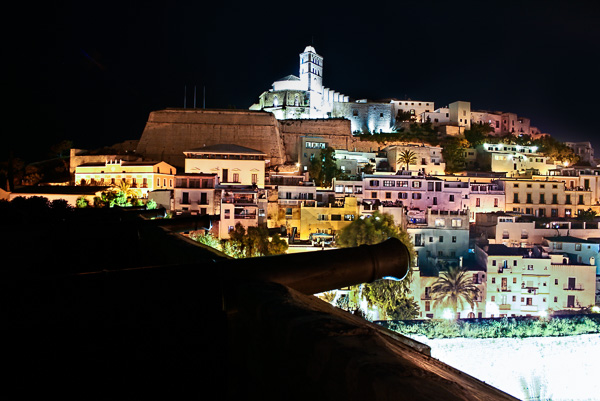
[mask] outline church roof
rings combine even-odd
[[[277,80],[276,82],[283,81],[300,81],[300,78],[297,77],[293,75],[288,75],[284,77]]]

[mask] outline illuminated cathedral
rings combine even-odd
[[[286,76],[274,82],[271,89],[262,93],[259,98],[259,103],[252,105],[250,110],[263,110],[273,113],[277,119],[305,119],[328,118],[333,117],[334,103],[349,103],[349,97],[344,95],[323,86],[323,57],[316,53],[314,47],[308,45],[300,55],[299,76],[291,75]]]

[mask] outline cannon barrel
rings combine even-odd
[[[394,237],[375,245],[362,245],[358,247],[323,251],[289,254],[257,258],[218,261],[218,266],[222,267],[226,279],[241,280],[258,280],[275,282],[287,286],[305,294],[313,294],[372,281],[386,277],[391,277],[401,280],[408,274],[410,257],[408,250],[402,242]]]

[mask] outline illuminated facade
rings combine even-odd
[[[265,170],[266,156],[263,152],[241,146],[229,144],[219,144],[185,151],[185,173],[213,173],[217,175],[221,185],[225,186],[230,185],[245,185],[250,186],[254,185],[260,188],[264,188],[265,178]]]
[[[487,270],[486,317],[535,316],[545,316],[549,311],[566,310],[575,310],[593,305],[595,300],[595,288],[596,266],[586,261],[579,262],[571,260],[566,252],[547,252],[548,248],[537,247],[529,248],[510,248],[503,245],[489,245],[483,248],[476,247],[476,253],[480,262]]]
[[[250,110],[264,110],[273,113],[277,119],[327,118],[331,117],[334,103],[342,103],[350,101],[347,96],[323,86],[323,59],[312,46],[307,46],[300,55],[299,76],[289,75],[274,82],[270,90],[262,93],[259,98],[259,103],[251,106]]]
[[[86,185],[115,186],[119,185],[121,181],[126,181],[132,189],[138,192],[138,196],[143,197],[147,197],[148,192],[161,189],[173,189],[174,185],[174,177],[176,168],[164,162],[148,161],[138,161],[106,160],[105,162],[93,163],[85,163],[76,167],[75,172],[75,181],[76,185]]]
[[[510,212],[517,212],[538,217],[548,217],[552,218],[561,217],[574,217],[583,211],[590,209],[597,211],[600,209],[599,205],[592,201],[592,192],[588,189],[577,187],[566,187],[565,182],[531,180],[507,179],[498,181],[499,187],[503,189],[505,193],[505,211]]]
[[[443,161],[442,154],[442,148],[437,146],[413,145],[393,145],[384,149],[387,153],[388,160],[390,165],[391,171],[398,171],[405,170],[423,173],[427,175],[444,175],[446,165]],[[415,163],[408,166],[398,160],[399,157],[405,150],[413,153],[415,157]]]

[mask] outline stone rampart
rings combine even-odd
[[[137,153],[148,159],[161,160],[180,168],[184,166],[184,151],[205,146],[220,144],[236,144],[265,152],[270,158],[272,164],[282,164],[286,159],[284,146],[279,133],[279,124],[271,113],[259,111],[237,110],[175,109],[168,109],[151,112],[137,149]]]
[[[300,136],[316,136],[323,137],[331,147],[350,151],[375,152],[396,142],[382,143],[361,140],[351,134],[351,122],[345,118],[319,119],[278,120],[272,114],[265,111],[197,109],[168,109],[151,112],[137,149],[136,153],[148,159],[166,162],[179,168],[184,166],[184,151],[206,146],[220,144],[236,144],[265,152],[269,157],[272,165],[295,163],[298,159]]]

